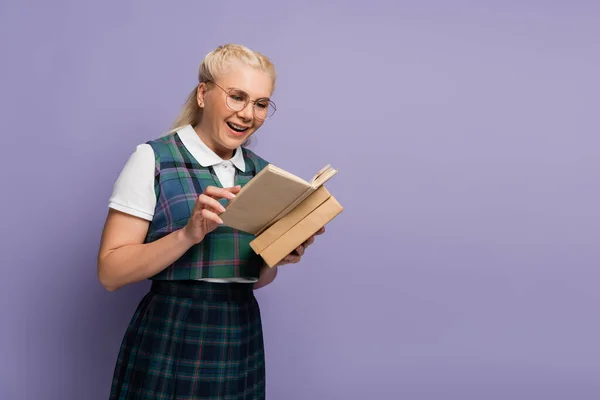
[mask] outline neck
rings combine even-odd
[[[210,135],[206,133],[206,130],[199,124],[193,127],[193,128],[203,143],[223,160],[227,160],[232,158],[234,151],[220,146],[212,140]]]

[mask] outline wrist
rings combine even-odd
[[[269,267],[264,261],[261,266],[259,279],[257,283],[255,284],[254,289],[258,289],[268,285],[273,282],[273,281],[277,275],[277,266]]]
[[[196,241],[195,241],[189,236],[185,227],[180,229],[175,232],[176,236],[177,242],[178,243],[184,246],[186,247],[184,248],[189,248],[196,244]]]

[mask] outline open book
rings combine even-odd
[[[227,204],[226,209],[220,216],[226,226],[256,235],[260,234],[291,211],[304,200],[322,186],[339,171],[328,165],[319,171],[309,182],[273,165],[269,164],[245,185],[236,196]]]

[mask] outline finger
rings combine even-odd
[[[316,235],[320,235],[324,233],[325,231],[325,227],[323,227],[319,229],[315,234]]]
[[[286,263],[294,264],[297,263],[301,260],[301,256],[291,254],[287,256],[283,259],[287,262]]]
[[[214,222],[220,225],[224,223],[223,222],[221,218],[216,214],[212,212],[207,209],[203,209],[200,214],[201,214],[202,217],[206,219]]]
[[[232,199],[236,197],[234,193],[230,190],[213,186],[207,186],[204,192],[205,195],[217,198],[221,198]]]
[[[304,248],[305,248],[313,244],[315,240],[315,239],[314,235],[313,235],[303,243]]]
[[[234,194],[235,194],[239,193],[242,188],[240,185],[236,185],[236,186],[225,188],[227,190]]]
[[[298,255],[301,256],[304,254],[305,248],[303,245],[299,245],[301,246],[298,246],[295,250]]]
[[[198,197],[198,201],[202,207],[203,208],[209,207],[213,209],[213,211],[221,212],[225,212],[225,208],[215,199],[204,194],[202,194]]]

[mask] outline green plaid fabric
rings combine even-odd
[[[253,285],[245,283],[214,283],[202,281],[177,282],[173,281],[153,281],[151,290],[141,301],[129,325],[122,343],[114,373],[110,395],[110,400],[193,400],[261,400],[265,398],[265,362],[263,336],[259,307],[253,293]]]
[[[154,218],[149,227],[145,242],[151,242],[185,226],[190,216],[197,198],[209,185],[222,187],[212,167],[202,167],[189,152],[180,140],[179,135],[176,133],[148,142],[154,150],[156,160],[155,181],[155,189],[157,200]],[[254,239],[254,235],[224,226],[221,226],[206,236],[202,242],[192,247],[172,265],[154,276],[154,280],[179,280],[209,278],[230,278],[235,277],[258,278],[262,260],[252,249],[249,244]],[[243,172],[236,169],[235,184],[243,186],[267,165],[267,162],[248,149],[242,148],[247,170]],[[226,205],[228,200],[220,199],[221,204]]]

